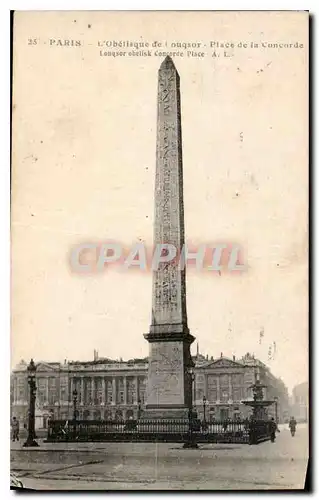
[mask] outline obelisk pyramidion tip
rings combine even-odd
[[[166,56],[166,57],[162,63],[160,67],[160,70],[175,69],[173,70],[177,71],[173,61],[170,56]]]

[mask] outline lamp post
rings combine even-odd
[[[74,434],[74,438],[76,438],[76,427],[77,409],[76,407],[77,403],[77,398],[78,394],[76,389],[74,389],[73,392],[73,422]]]
[[[35,379],[36,375],[36,366],[32,358],[27,368],[28,376],[28,382],[30,390],[29,399],[29,404],[28,427],[28,435],[27,439],[23,445],[23,447],[36,447],[40,445],[35,441],[35,411],[36,389],[36,383]]]
[[[194,395],[194,386],[195,376],[193,368],[191,368],[190,367],[189,372],[191,383],[191,398],[190,407],[192,410],[194,403],[195,398]]]
[[[275,409],[275,419],[277,425],[278,423],[278,397],[274,397]]]
[[[138,420],[140,419],[141,411],[141,401],[142,400],[138,399],[138,411],[137,416]]]
[[[74,389],[73,392],[73,417],[74,421],[76,421],[77,415],[77,411],[76,407],[77,403],[77,398],[78,394],[76,389]]]
[[[205,394],[203,397],[203,407],[204,417],[203,415],[204,419],[204,423],[206,426],[206,408],[207,400]]]
[[[203,397],[203,414],[204,412],[203,419],[203,430],[206,431],[208,427],[207,425],[206,418],[206,409],[207,399],[205,395]]]
[[[195,379],[195,375],[193,370],[191,367],[188,372],[190,378],[191,384],[191,394],[188,412],[188,421],[189,427],[188,438],[186,442],[184,443],[183,448],[198,448],[198,446],[194,438],[193,428],[194,426],[193,403],[193,387]]]

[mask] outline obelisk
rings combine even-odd
[[[152,321],[149,333],[144,336],[149,341],[149,366],[145,418],[186,418],[192,402],[192,382],[189,368],[193,366],[189,347],[195,338],[189,333],[187,322],[186,299],[186,283],[185,270],[178,267],[178,260],[160,264],[158,269],[153,271],[152,310]],[[183,167],[182,162],[181,114],[180,93],[180,78],[172,60],[168,55],[160,66],[158,74],[157,124],[154,238],[154,248],[160,244],[171,244],[176,248],[178,257],[184,245]]]

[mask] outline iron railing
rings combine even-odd
[[[266,421],[233,420],[223,421],[204,422],[197,420],[143,420],[122,421],[84,420],[71,421],[61,420],[53,420],[49,422],[47,442],[66,441],[95,441],[106,442],[111,441],[150,442],[154,441],[163,442],[177,442],[186,443],[191,438],[198,443],[232,443],[257,444],[270,438],[270,422]]]

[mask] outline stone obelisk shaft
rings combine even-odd
[[[171,58],[166,58],[159,69],[158,82],[157,138],[156,163],[155,198],[154,247],[159,244],[168,243],[176,248],[178,258],[184,244],[184,214],[183,191],[182,152],[180,94],[180,78]],[[154,271],[153,284],[152,318],[151,333],[161,333],[174,332],[187,333],[186,292],[185,271],[179,270],[175,260],[170,262],[161,264],[158,270]]]
[[[192,392],[187,368],[192,365],[190,353],[190,345],[194,339],[189,333],[187,323],[185,271],[178,268],[178,261],[184,242],[183,169],[182,162],[181,112],[180,93],[180,78],[171,58],[167,56],[160,67],[158,75],[157,141],[156,156],[154,245],[171,244],[177,249],[177,260],[161,263],[158,269],[153,273],[152,308],[152,320],[149,334],[145,335],[150,344],[147,408],[152,409],[156,417],[184,416],[184,409],[189,407]]]

